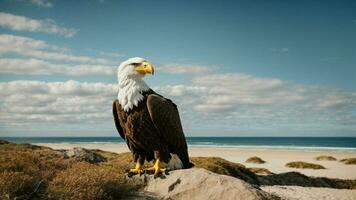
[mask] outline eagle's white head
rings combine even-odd
[[[138,57],[134,57],[122,62],[118,68],[118,83],[119,87],[118,98],[120,104],[126,112],[133,108],[133,107],[138,105],[138,104],[143,98],[142,92],[147,91],[150,89],[147,85],[142,78],[147,74],[153,74],[154,70],[153,66],[147,60]]]

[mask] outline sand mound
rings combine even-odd
[[[321,165],[317,164],[311,163],[301,161],[297,161],[295,162],[290,162],[285,165],[286,167],[302,169],[325,169],[325,167]]]
[[[342,159],[339,161],[345,163],[343,164],[352,165],[356,165],[356,158],[349,158],[345,159]]]
[[[322,155],[317,157],[316,156],[315,160],[322,161],[336,161],[337,159],[336,158],[331,156]]]
[[[264,160],[260,158],[255,156],[256,157],[251,157],[246,160],[245,162],[247,163],[262,164],[266,162]]]

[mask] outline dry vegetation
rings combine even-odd
[[[325,167],[321,165],[317,164],[311,163],[301,161],[297,161],[295,162],[290,162],[286,164],[286,167],[302,169],[325,169]]]
[[[316,156],[315,160],[320,161],[336,161],[337,159],[335,157],[331,156],[322,155],[317,157]]]
[[[105,157],[106,162],[94,164],[76,160],[75,158],[65,158],[62,151],[56,151],[46,147],[42,147],[28,144],[17,144],[9,143],[0,140],[0,199],[74,199],[78,200],[91,199],[134,199],[138,196],[147,195],[142,190],[144,182],[126,178],[126,170],[134,166],[132,159],[131,153],[116,154],[99,150],[91,150],[95,153]],[[280,175],[272,173],[266,169],[262,168],[246,168],[243,164],[234,163],[218,157],[192,157],[191,160],[196,166],[219,174],[233,176],[255,185],[264,184],[282,184],[286,179],[293,182],[288,184],[303,185],[303,181],[299,183],[295,181],[300,179],[282,177],[278,179]],[[309,180],[306,176],[302,180],[308,180],[311,186],[323,187],[348,188],[355,188],[355,181],[334,180],[321,177],[322,181]],[[319,169],[324,169],[323,166],[310,163],[300,162],[287,163],[287,167]],[[355,158],[351,159],[346,159],[342,162],[355,162]],[[152,163],[146,163],[144,167],[152,166]],[[262,174],[268,176],[259,176],[255,174]]]
[[[258,157],[255,156],[253,157],[248,158],[245,162],[247,163],[262,164],[266,162],[262,159]]]
[[[74,161],[70,159],[63,159],[63,156],[48,148],[25,144],[21,145],[13,144],[2,144],[0,147],[0,195],[1,199],[25,198],[24,199],[35,197],[39,198],[42,197],[48,184],[58,172],[70,168]]]
[[[47,190],[49,195],[49,199],[74,199],[72,200],[81,199],[116,199],[123,198],[129,194],[134,189],[135,184],[127,184],[125,177],[118,168],[112,166],[106,165],[97,165],[85,163],[76,163],[69,169],[59,173],[50,183]],[[136,183],[136,189],[139,189],[141,185]]]
[[[247,182],[258,185],[257,176],[243,165],[241,164],[230,162],[222,158],[218,157],[192,157],[191,160],[194,163],[195,167],[203,168],[218,174],[233,176],[246,181]]]
[[[95,199],[115,199],[127,195],[131,195],[131,191],[136,190],[141,185],[134,183],[124,181],[125,174],[125,170],[129,164],[126,161],[114,163],[105,163],[98,165],[79,162],[70,158],[65,160],[62,153],[49,148],[26,144],[13,144],[0,141],[0,199]]]
[[[339,161],[345,163],[343,164],[352,165],[356,165],[356,158],[348,158],[344,159],[342,159]]]
[[[134,166],[132,159],[131,153],[116,154],[99,150],[93,150],[93,152],[106,158],[106,162],[94,164],[79,161],[74,158],[65,158],[62,151],[55,151],[50,148],[27,144],[16,144],[0,141],[0,181],[0,199],[68,199],[118,199],[133,195],[133,191],[139,191],[143,187],[142,182],[136,182],[132,179],[126,179],[125,172]],[[196,167],[200,167],[219,174],[234,176],[253,184],[258,184],[257,176],[243,165],[230,162],[224,159],[215,157],[196,157],[191,159]],[[144,167],[150,166],[154,163],[146,163]]]

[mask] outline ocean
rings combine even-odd
[[[315,151],[313,150],[330,151],[349,151],[356,152],[356,137],[187,137],[188,146],[193,147],[231,148],[248,149],[265,149],[296,150]],[[82,144],[80,143],[113,144],[125,143],[120,137],[0,137],[0,139],[6,140],[17,143],[30,143],[34,144],[45,143]]]

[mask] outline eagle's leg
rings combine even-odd
[[[160,164],[160,160],[161,159],[157,158],[155,163],[154,166],[149,168],[145,169],[145,171],[154,171],[154,177],[158,177],[160,174],[165,172],[166,170],[166,168],[161,168]]]
[[[144,162],[144,158],[143,160],[141,156],[139,156],[137,160],[136,165],[134,169],[130,169],[128,173],[130,177],[131,176],[137,174],[141,175],[142,173],[143,175],[144,170],[143,172],[143,167],[142,167]]]
[[[143,173],[143,171],[141,163],[140,163],[138,160],[134,169],[130,169],[129,171],[130,173],[139,174]]]
[[[152,167],[145,169],[146,173],[148,171],[152,171],[154,172],[154,176],[155,178],[157,177],[166,171],[166,168],[162,168],[161,165],[160,157],[160,152],[158,151],[154,151],[155,156],[156,160],[154,165]]]

